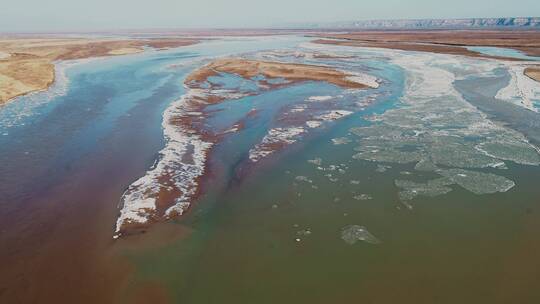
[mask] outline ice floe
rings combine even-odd
[[[352,245],[360,241],[372,244],[379,244],[382,242],[368,231],[366,227],[358,225],[350,225],[343,228],[341,232],[341,238],[348,244]]]
[[[321,121],[309,120],[310,121],[306,121],[306,125],[310,128],[317,128],[321,126],[322,124],[322,122]]]
[[[367,194],[361,194],[353,196],[353,199],[358,200],[372,200],[373,198],[373,197]]]
[[[305,176],[297,176],[296,175],[295,180],[301,182],[313,183],[313,181],[307,177]]]
[[[333,138],[332,140],[332,143],[335,145],[341,145],[348,144],[352,141],[349,138],[345,137],[341,137],[337,138]]]
[[[321,166],[322,164],[322,159],[320,158],[315,158],[307,161],[309,162],[307,163],[315,164],[313,165]]]
[[[353,114],[353,112],[345,110],[333,110],[323,114],[316,116],[316,118],[321,120],[328,121],[336,120],[352,114]]]
[[[464,188],[476,194],[486,194],[500,192],[506,192],[515,186],[514,182],[504,177],[490,173],[486,173],[460,169],[451,169],[447,170],[440,170],[438,173]]]
[[[479,172],[471,169],[493,168],[506,169],[505,160],[524,165],[540,165],[539,149],[530,143],[523,134],[492,121],[483,113],[468,103],[453,87],[454,80],[474,72],[483,73],[500,65],[486,61],[475,61],[448,55],[399,52],[387,51],[388,55],[393,62],[403,67],[406,72],[406,87],[400,106],[369,118],[370,125],[351,129],[352,133],[358,136],[359,142],[353,158],[381,163],[415,164],[415,171],[433,172],[443,177],[422,183],[401,180],[395,181],[400,190],[399,197],[406,202],[418,196],[433,196],[445,194],[452,190],[451,185],[458,185],[476,194],[483,194],[509,191],[515,183],[505,177],[491,173]],[[383,171],[379,164],[378,171]]]
[[[308,101],[325,101],[333,99],[333,97],[331,96],[312,96],[308,98]]]
[[[434,197],[440,195],[445,194],[453,190],[447,186],[454,184],[450,179],[446,178],[439,178],[437,179],[431,180],[425,183],[417,183],[412,181],[404,180],[396,180],[395,185],[403,190],[399,192],[399,198],[403,201],[411,200],[418,196],[423,196]]]
[[[273,153],[277,149],[282,146],[296,142],[298,136],[305,132],[305,129],[301,127],[290,127],[288,128],[274,128],[269,130],[267,135],[263,139],[262,141],[249,151],[249,158],[252,162],[256,162],[265,157]]]

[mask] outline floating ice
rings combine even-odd
[[[447,170],[440,170],[438,173],[446,177],[455,183],[468,190],[476,194],[484,194],[500,192],[506,192],[516,185],[514,182],[504,177],[489,173],[485,173],[460,169],[451,169]]]
[[[333,98],[332,96],[312,96],[308,98],[308,101],[325,101],[329,100]]]
[[[501,161],[479,152],[473,145],[460,138],[445,137],[428,147],[432,159],[435,164],[452,167],[469,168],[482,168],[495,166]]]
[[[295,180],[301,182],[313,183],[313,181],[305,176],[297,176],[296,175]]]
[[[308,229],[304,229],[299,231],[298,230],[296,234],[299,236],[308,236],[312,234],[311,230],[310,228],[306,228]]]
[[[290,110],[290,113],[297,113],[304,112],[306,108],[306,106],[304,105],[300,105],[295,107]]]
[[[387,169],[391,168],[392,167],[378,164],[376,170],[374,171],[381,173],[383,173],[387,171]]]
[[[396,186],[402,189],[399,193],[400,200],[404,201],[411,200],[418,196],[424,196],[433,197],[445,194],[453,190],[447,186],[451,185],[455,183],[447,178],[439,178],[437,179],[431,180],[426,183],[417,183],[412,181],[404,180],[396,180],[395,182]]]
[[[321,166],[322,164],[322,159],[320,158],[315,158],[311,160],[308,160],[308,163],[310,163],[314,164],[318,166]]]
[[[372,149],[360,152],[352,156],[355,159],[360,159],[372,161],[383,162],[392,162],[404,164],[409,163],[417,162],[422,158],[422,154],[417,152],[403,152],[393,149],[387,148],[385,149],[381,147],[380,149]]]
[[[530,143],[521,141],[507,141],[493,141],[481,143],[475,147],[480,151],[491,157],[512,161],[519,164],[530,165],[540,165],[540,156],[537,150]]]
[[[274,128],[269,130],[267,135],[263,139],[262,141],[249,151],[249,158],[252,162],[256,162],[265,157],[273,153],[277,149],[281,146],[291,144],[297,141],[298,136],[305,132],[305,129],[301,127],[291,127],[287,128]]]
[[[338,137],[340,138],[336,138],[332,139],[332,143],[335,145],[341,145],[350,143],[352,141],[349,138],[345,137]]]
[[[450,184],[456,184],[474,193],[481,194],[507,191],[514,186],[514,182],[504,177],[489,173],[476,172],[469,169],[493,168],[506,169],[505,160],[525,165],[540,165],[539,149],[528,142],[523,134],[492,121],[482,112],[465,101],[453,86],[455,79],[465,77],[474,73],[485,73],[501,66],[491,61],[481,61],[446,55],[424,54],[388,51],[387,55],[395,63],[403,67],[407,72],[405,92],[400,101],[400,106],[372,116],[366,119],[371,125],[353,128],[349,131],[359,138],[359,144],[354,150],[358,152],[352,158],[383,163],[415,164],[415,170],[436,173],[444,178],[421,183],[397,180],[396,184],[401,190],[399,194],[401,199],[406,201],[420,195],[429,196],[441,195],[451,191]]]
[[[353,114],[353,112],[345,110],[333,110],[327,113],[323,114],[322,114],[316,117],[318,119],[326,121],[331,121],[336,120],[349,115]]]
[[[311,120],[310,121],[306,121],[306,125],[310,128],[317,128],[321,126],[322,124],[322,122],[321,121]]]
[[[421,159],[415,166],[415,170],[420,171],[427,171],[425,172],[435,171],[438,169],[436,165],[430,160],[425,159]]]
[[[369,232],[364,226],[354,225],[350,225],[343,228],[341,234],[341,238],[348,244],[352,245],[359,241],[363,241],[372,244],[379,244],[382,242]]]
[[[353,196],[354,199],[357,200],[371,200],[373,199],[372,196],[371,196],[367,194],[361,194]]]

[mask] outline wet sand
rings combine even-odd
[[[540,66],[536,67],[532,67],[526,68],[524,72],[526,76],[530,77],[530,78],[539,82],[540,82]]]
[[[33,92],[45,90],[55,82],[54,67],[53,62],[61,60],[69,60],[108,56],[132,54],[142,52],[145,46],[160,49],[184,46],[194,44],[199,41],[192,39],[158,39],[124,40],[87,39],[81,38],[72,39],[64,38],[28,38],[12,37],[0,39],[0,54],[7,54],[0,59],[0,81],[2,85],[0,89],[0,106],[11,101],[16,97]]]

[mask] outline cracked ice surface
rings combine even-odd
[[[451,191],[450,185],[456,184],[476,194],[482,194],[508,191],[514,186],[514,182],[496,174],[479,172],[472,169],[492,168],[505,169],[507,161],[523,165],[540,165],[539,149],[528,141],[523,134],[491,121],[486,115],[468,103],[453,87],[454,80],[462,78],[473,72],[479,74],[486,73],[500,66],[498,62],[474,60],[450,55],[409,53],[388,51],[386,52],[393,62],[407,70],[405,91],[400,106],[367,120],[373,124],[363,127],[354,128],[350,131],[360,138],[354,159],[386,163],[415,164],[416,171],[431,171],[443,177],[423,183],[399,180],[395,184],[402,189],[399,196],[403,200],[410,200],[419,195],[430,196],[441,195]]]

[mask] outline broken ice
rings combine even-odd
[[[348,244],[352,245],[359,241],[363,241],[372,244],[378,244],[382,242],[369,232],[364,226],[356,225],[350,225],[343,228],[341,234],[341,238]]]

